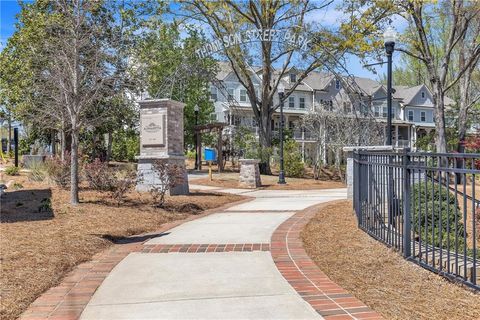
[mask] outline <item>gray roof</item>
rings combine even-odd
[[[344,81],[352,87],[352,89],[356,91],[357,89],[363,93],[369,96],[371,96],[381,88],[384,86],[380,83],[374,80],[368,78],[358,77],[354,76],[356,77],[348,77],[344,78]]]
[[[315,90],[325,90],[330,83],[334,78],[334,74],[324,73],[325,72],[312,71],[303,81],[304,83]]]
[[[218,64],[219,70],[217,74],[217,79],[220,80],[224,80],[233,70],[231,66],[230,62],[224,61],[219,61],[217,62]]]
[[[409,104],[411,103],[413,99],[424,86],[423,85],[419,85],[417,86],[410,87],[406,86],[396,86],[394,87],[395,91],[394,96],[395,97],[399,99],[402,99],[404,103],[408,105]]]
[[[410,87],[406,86],[396,86],[394,87],[395,91],[394,96],[395,98],[402,99],[404,104],[408,105],[412,104],[412,101],[415,96],[423,89],[424,89],[428,90],[431,95],[431,91],[428,88],[428,87],[423,84],[419,85]],[[455,101],[448,97],[446,95],[444,99],[445,105],[450,106],[455,104]]]
[[[320,90],[326,90],[328,86],[336,76],[335,74],[316,71],[312,71],[308,75],[296,88],[295,90],[305,91]],[[342,81],[354,91],[359,91],[364,94],[370,96],[374,94],[380,89],[385,87],[384,85],[377,81],[367,78],[352,76],[342,76]],[[414,97],[419,93],[422,88],[429,90],[425,85],[420,85],[411,87],[405,86],[394,86],[395,92],[392,98],[401,100],[407,105],[411,103]],[[223,80],[233,71],[229,61],[218,61],[219,69],[216,79]],[[455,101],[445,96],[445,105],[454,105]],[[285,88],[287,90],[291,88],[291,84],[287,81],[281,81]],[[252,71],[257,73],[261,71],[261,67],[253,67]],[[293,67],[286,70],[286,73],[291,70],[297,70]],[[276,70],[273,73],[278,76],[280,71]]]

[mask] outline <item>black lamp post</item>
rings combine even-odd
[[[392,57],[394,50],[396,38],[396,32],[392,27],[388,27],[384,33],[384,40],[385,48],[387,56],[387,140],[386,144],[390,146],[392,145]]]
[[[195,150],[195,170],[197,170],[199,168],[198,163],[199,163],[198,154],[198,138],[197,136],[198,134],[196,129],[194,129]],[[198,124],[198,122],[199,108],[197,104],[194,106],[195,122],[195,126],[199,125]]]
[[[284,138],[283,135],[284,121],[283,110],[284,88],[281,82],[278,86],[278,90],[280,106],[280,168],[278,184],[286,184],[284,170],[284,153],[283,155],[284,149],[283,142]]]

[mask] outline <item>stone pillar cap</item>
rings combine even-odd
[[[260,162],[260,160],[254,159],[240,159],[239,162],[246,164],[255,164]]]

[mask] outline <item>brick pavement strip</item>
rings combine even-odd
[[[380,314],[376,313],[359,300],[329,279],[315,264],[309,257],[305,251],[300,236],[302,229],[308,222],[318,211],[311,208],[297,213],[281,224],[274,232],[271,239],[271,255],[278,269],[283,276],[304,300],[308,302],[323,318],[330,320],[365,319],[373,320],[383,319]],[[320,209],[326,204],[323,204],[314,208]]]

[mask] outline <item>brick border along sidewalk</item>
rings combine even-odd
[[[329,320],[358,319],[367,319],[371,320],[382,319],[381,315],[373,311],[362,302],[329,279],[316,265],[310,258],[304,250],[302,240],[300,235],[304,227],[316,214],[320,210],[329,204],[325,203],[301,211],[291,217],[279,226],[272,235],[271,242],[271,251],[272,257],[278,269],[283,276],[300,295],[303,299],[309,303],[320,315]]]

